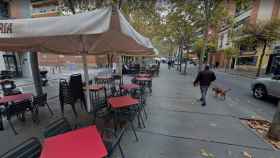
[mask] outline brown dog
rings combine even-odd
[[[230,91],[232,89],[228,89],[226,90],[219,87],[213,87],[212,90],[214,93],[215,97],[221,97],[224,101],[226,98],[226,93]]]

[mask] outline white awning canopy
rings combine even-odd
[[[0,20],[0,50],[5,51],[39,51],[45,53],[70,54],[77,54],[86,53],[94,55],[109,53],[120,53],[132,55],[147,54],[153,54],[154,50],[153,46],[149,39],[138,33],[129,23],[121,12],[121,10],[113,11],[112,7],[106,7],[108,8],[97,9],[91,12],[84,13],[68,16],[50,17],[40,18],[24,19]]]

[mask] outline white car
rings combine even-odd
[[[274,77],[259,78],[253,81],[252,86],[251,84],[251,89],[255,98],[262,99],[266,97],[267,96],[272,96],[278,98],[280,98],[280,76],[272,76]]]

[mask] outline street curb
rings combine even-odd
[[[252,76],[240,74],[229,72],[222,71],[220,70],[215,70],[221,73],[224,73],[235,76],[238,76],[251,79],[255,79],[258,77],[253,76],[255,77]]]

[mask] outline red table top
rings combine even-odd
[[[2,79],[4,80],[0,80],[0,84],[8,81],[12,81],[14,80],[6,79]]]
[[[89,88],[90,91],[97,91],[101,90],[105,88],[103,85],[95,84],[94,85],[90,85]],[[86,89],[85,87],[84,89]]]
[[[118,97],[112,97],[108,99],[109,106],[110,104],[111,106],[111,107],[116,109],[118,108],[122,108],[135,105],[138,104],[139,104],[139,100],[135,99],[130,96],[122,96]]]
[[[112,76],[96,76],[97,79],[102,80],[108,80],[112,79]]]
[[[136,84],[132,84],[134,83],[130,84],[125,84],[121,85],[121,88],[128,91],[135,89],[141,88],[140,87],[140,86]]]
[[[94,158],[101,158],[107,156],[107,152],[106,148],[98,131],[97,130],[96,126],[91,126],[89,127],[83,128],[52,137],[48,138],[44,141],[43,148],[40,158]]]
[[[137,77],[145,77],[150,78],[152,76],[149,74],[138,74]]]
[[[141,81],[151,81],[152,79],[153,78],[143,77],[136,77],[136,80]]]
[[[12,102],[17,102],[29,99],[32,99],[30,98],[34,95],[31,93],[21,93],[23,94],[19,94],[10,96],[3,96],[0,100],[0,104],[8,103],[14,101]]]

